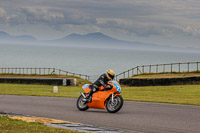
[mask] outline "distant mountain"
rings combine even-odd
[[[68,41],[73,42],[82,42],[82,43],[86,42],[99,43],[100,40],[101,44],[103,42],[110,43],[110,42],[114,43],[112,42],[116,43],[120,41],[120,40],[115,39],[111,37],[105,35],[99,32],[95,33],[92,33],[84,35],[76,34],[72,34],[60,39],[59,39],[55,41],[66,42]]]
[[[28,42],[37,41],[34,37],[27,35],[13,36],[12,36],[9,34],[5,32],[1,31],[0,32],[0,42],[9,42],[7,43],[15,42],[19,42],[17,43],[22,42]]]
[[[1,31],[0,32],[0,38],[3,37],[11,36],[7,33],[2,31]]]
[[[119,40],[103,34],[99,32],[95,32],[97,33],[92,33],[84,35],[76,34],[72,34],[62,38],[55,40],[53,40],[53,43],[60,43],[66,45],[70,44],[74,46],[84,46],[101,47],[118,48],[138,49],[145,50],[151,50],[171,48],[170,46],[165,46],[149,43],[145,43],[134,41],[136,42],[131,42],[127,41]]]
[[[127,49],[143,50],[164,51],[182,51],[186,52],[191,51],[199,52],[200,50],[200,49],[192,48],[183,48],[173,47],[165,45],[159,45],[151,43],[146,43],[135,41],[134,42],[119,40],[103,34],[99,32],[86,34],[85,35],[75,34],[71,34],[65,37],[59,39],[53,40],[46,40],[40,41],[31,36],[27,35],[16,36],[12,36],[6,32],[0,31],[0,42],[18,43],[20,44],[21,43],[30,44],[28,43],[43,45],[59,45],[77,47],[84,47],[103,48],[108,48]]]

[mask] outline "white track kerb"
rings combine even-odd
[[[121,131],[113,129],[108,129],[100,127],[96,127],[91,125],[88,125],[80,123],[76,123],[68,121],[59,120],[55,119],[40,117],[32,116],[28,115],[24,115],[12,113],[8,113],[0,112],[0,116],[7,116],[12,119],[22,120],[28,122],[39,122],[43,123],[48,126],[52,127],[68,129],[77,131],[82,132],[87,132],[104,133],[126,133],[123,131]]]

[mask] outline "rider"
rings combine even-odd
[[[107,72],[101,75],[91,86],[91,91],[86,95],[87,101],[87,102],[91,102],[92,101],[91,97],[92,99],[92,94],[99,90],[99,87],[102,86],[106,89],[112,89],[112,86],[109,86],[108,83],[109,81],[114,79],[115,75],[115,72],[114,71],[110,69],[111,70],[107,70]]]

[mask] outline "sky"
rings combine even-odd
[[[61,38],[73,33],[82,34],[86,34],[95,32],[99,32],[117,39],[131,41],[137,41],[149,43],[155,43],[161,45],[168,45],[178,47],[193,47],[200,48],[200,0],[0,0],[0,31],[4,31],[12,35],[30,35],[40,40],[48,40]]]

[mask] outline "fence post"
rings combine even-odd
[[[198,61],[197,63],[197,73],[198,71]]]
[[[171,74],[173,70],[173,64],[171,64]]]
[[[156,73],[158,73],[158,63],[156,66]]]
[[[179,64],[179,74],[180,72],[180,62]]]
[[[163,73],[165,73],[165,63],[163,66]]]
[[[149,65],[149,73],[151,73],[151,65]]]
[[[189,66],[189,61],[188,64],[188,73],[190,71]]]
[[[53,72],[52,70],[51,74],[55,73],[55,68],[53,68]]]
[[[128,70],[128,78],[129,76],[129,71],[131,70]]]
[[[143,66],[143,74],[144,72],[144,64]]]
[[[125,72],[123,73],[124,75],[124,79],[125,77]]]
[[[134,75],[134,68],[132,68],[132,78]]]

